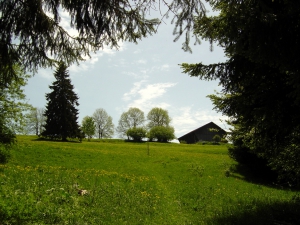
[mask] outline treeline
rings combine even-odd
[[[81,128],[83,132],[85,137],[89,139],[96,137],[100,139],[105,138],[111,138],[114,134],[115,131],[122,138],[126,137],[128,140],[141,141],[147,137],[149,141],[153,141],[166,142],[175,139],[174,131],[174,127],[170,126],[171,119],[169,116],[168,111],[161,108],[153,108],[147,115],[147,121],[145,118],[144,112],[138,108],[131,108],[127,111],[123,112],[118,122],[118,126],[114,130],[114,125],[112,122],[112,117],[108,115],[104,109],[100,108],[94,112],[92,116],[87,116],[83,118]]]
[[[76,108],[79,104],[77,95],[73,90],[74,88],[69,77],[67,66],[61,62],[54,73],[55,81],[49,87],[52,91],[46,95],[47,103],[46,109],[36,108],[31,108],[25,117],[25,121],[26,125],[24,130],[46,138],[55,139],[60,139],[65,141],[69,138],[86,138],[89,140],[94,137],[101,138],[112,138],[115,132],[121,137],[136,141],[141,141],[146,138],[153,141],[167,142],[175,138],[174,129],[170,124],[171,120],[167,110],[159,108],[153,108],[147,115],[147,121],[143,111],[138,108],[130,108],[127,112],[123,112],[118,122],[118,126],[115,128],[111,116],[102,108],[96,109],[93,115],[84,117],[80,127],[77,122],[78,116],[78,109]]]

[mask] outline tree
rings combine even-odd
[[[141,127],[135,127],[128,129],[126,133],[127,136],[133,139],[133,141],[138,141],[138,142],[142,141],[142,139],[147,137],[147,132],[145,128]]]
[[[93,118],[96,126],[96,132],[98,135],[99,139],[106,138],[110,138],[113,136],[114,132],[114,125],[112,121],[112,117],[108,115],[106,111],[104,109],[100,108],[101,109],[97,109],[93,114]]]
[[[74,138],[80,136],[80,131],[79,126],[77,122],[78,116],[78,111],[75,107],[79,105],[77,95],[73,92],[74,87],[71,83],[67,69],[67,66],[61,61],[54,74],[56,81],[54,81],[52,86],[48,87],[53,91],[45,95],[48,102],[45,111],[46,120],[45,129],[41,135],[52,139],[55,138],[62,139],[62,141],[67,141],[67,138]]]
[[[149,121],[148,126],[151,130],[152,127],[159,126],[164,126],[166,127],[170,125],[171,119],[168,114],[168,111],[161,108],[155,107],[157,108],[153,108],[148,114],[147,117],[148,121]]]
[[[122,114],[119,120],[117,129],[116,129],[120,136],[126,136],[129,138],[127,135],[127,133],[128,129],[133,128],[141,127],[145,121],[144,112],[137,108],[131,108],[126,112],[122,113]]]
[[[16,76],[18,77],[8,84],[4,86],[0,86],[0,144],[9,144],[13,142],[15,137],[15,133],[22,133],[25,123],[25,117],[24,112],[30,109],[31,106],[26,102],[26,97],[24,93],[23,87],[27,84],[27,81],[30,75],[26,75],[24,71],[18,65],[14,65],[14,70],[17,72]],[[0,75],[2,72],[0,70]],[[3,76],[1,75],[0,78]]]
[[[82,122],[81,129],[88,138],[89,141],[93,136],[95,133],[96,128],[95,125],[93,117],[91,117],[87,116],[83,118]]]
[[[44,115],[44,109],[42,108],[37,108],[33,107],[26,116],[27,121],[26,124],[26,128],[29,133],[35,132],[35,135],[39,135],[43,132],[44,128],[43,127],[45,124],[46,119]]]
[[[26,103],[26,97],[24,93],[23,87],[27,84],[27,79],[30,77],[17,65],[12,66],[16,72],[16,79],[12,80],[9,84],[4,85],[0,85],[0,163],[7,163],[10,157],[10,149],[15,142],[16,134],[22,132],[24,127],[25,117],[24,112],[29,109],[30,109],[30,105]],[[1,80],[3,71],[0,70],[0,82]]]
[[[218,79],[223,89],[221,93],[209,96],[217,110],[228,116],[236,131],[232,136],[234,147],[242,150],[234,152],[247,151],[265,159],[269,167],[276,171],[279,177],[286,182],[300,185],[300,164],[294,162],[299,162],[300,137],[300,81],[299,74],[300,68],[298,63],[300,59],[299,50],[300,27],[298,26],[300,17],[300,2],[295,0],[291,1],[248,1],[236,2],[210,1],[213,8],[220,11],[219,16],[207,17],[198,17],[193,32],[200,37],[207,39],[212,43],[216,43],[224,48],[225,53],[229,58],[226,62],[208,65],[199,64],[182,64],[183,71],[191,76],[197,76],[205,80]]]
[[[96,0],[79,1],[71,0],[67,1],[59,0],[47,0],[17,1],[9,0],[0,2],[0,10],[1,14],[0,23],[0,50],[1,54],[0,63],[0,69],[3,73],[3,84],[5,84],[16,75],[12,65],[20,63],[25,70],[31,70],[36,71],[38,67],[43,67],[54,66],[56,61],[64,61],[68,65],[74,62],[78,62],[91,52],[101,49],[105,45],[113,47],[118,47],[118,41],[125,41],[136,42],[140,39],[152,34],[156,31],[155,26],[159,24],[159,20],[155,19],[146,19],[144,16],[149,14],[152,9],[156,10],[162,5],[167,5],[167,12],[162,16],[164,17],[170,12],[174,13],[175,33],[177,39],[187,30],[186,40],[189,40],[189,31],[192,29],[194,20],[194,13],[197,15],[204,14],[205,10],[203,4],[197,0],[185,1],[175,0],[171,3],[167,3],[163,0],[152,1],[136,0],[138,1],[120,0],[114,1],[104,0],[100,1]],[[70,19],[70,26],[78,33],[77,36],[72,35],[65,28],[60,25],[63,13],[69,15]],[[183,47],[186,50],[191,50],[186,43]]]
[[[159,142],[167,142],[172,140],[176,138],[175,137],[174,133],[175,131],[173,127],[169,126],[155,126],[150,129],[149,136],[149,140],[151,141],[155,139]]]
[[[154,138],[155,139],[160,142],[167,142],[174,139],[175,137],[174,132],[175,132],[173,127],[169,126],[171,119],[169,116],[168,111],[161,108],[156,107],[151,110],[150,111],[147,116],[148,121],[149,119],[148,128],[150,129],[149,134],[149,139],[151,142]]]

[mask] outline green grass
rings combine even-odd
[[[107,140],[78,143],[74,142],[55,142],[39,140],[32,136],[18,136],[18,146],[12,152],[12,158],[8,164],[0,166],[0,224],[123,224],[256,224],[299,224],[300,206],[300,197],[299,192],[249,182],[241,175],[230,170],[236,164],[228,157],[226,145],[197,145],[149,143],[135,143],[116,140]],[[78,189],[87,189],[89,194],[82,196],[78,195]]]

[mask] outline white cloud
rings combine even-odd
[[[61,17],[60,25],[70,34],[70,35],[74,37],[78,36],[78,31],[75,29],[71,28],[70,23],[70,16],[68,12],[62,10],[60,11]]]
[[[134,83],[134,87],[128,92],[123,95],[123,100],[128,101],[126,102],[130,101],[129,105],[128,103],[128,108],[131,107],[137,107],[144,111],[145,112],[150,110],[151,108],[156,107],[160,107],[165,109],[171,106],[170,105],[170,104],[165,102],[161,102],[157,99],[161,97],[167,92],[167,89],[172,87],[176,85],[176,83],[163,83],[149,84],[145,86],[142,85],[147,81],[143,80],[142,81]]]
[[[126,92],[123,96],[123,100],[128,101],[129,101],[133,98],[131,97],[135,97],[138,93],[141,88],[142,83],[143,83],[146,81],[144,80],[137,82],[134,83],[134,87],[127,93]]]
[[[172,87],[176,85],[175,83],[155,83],[157,84],[153,84],[147,85],[147,87],[138,91],[139,95],[140,93],[140,97],[139,101],[142,102],[151,101],[149,100],[157,98],[159,97],[166,93],[166,89]]]

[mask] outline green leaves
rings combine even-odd
[[[95,133],[96,128],[94,123],[94,119],[91,117],[87,116],[83,118],[82,122],[81,129],[88,138],[89,141],[90,139]]]
[[[157,140],[159,142],[167,142],[172,140],[176,138],[175,137],[174,132],[175,132],[173,127],[169,126],[165,127],[166,126],[156,126],[151,128],[148,135],[150,140]]]
[[[150,128],[150,129],[156,126],[169,126],[171,119],[168,114],[168,111],[161,108],[156,107],[152,109],[151,109],[147,115],[147,118],[149,122],[148,124],[148,128]]]
[[[135,127],[128,129],[126,133],[127,135],[128,136],[134,140],[135,141],[142,141],[142,139],[147,137],[147,133],[146,129],[145,129],[141,127]]]

